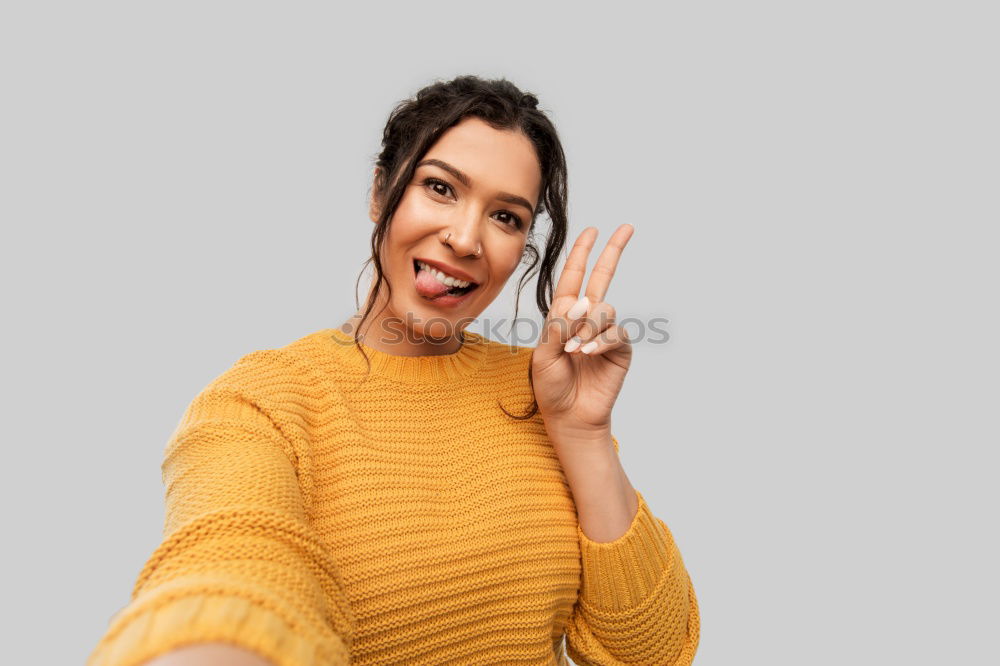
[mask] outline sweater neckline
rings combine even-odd
[[[356,347],[361,346],[371,363],[371,374],[395,381],[406,383],[441,383],[469,377],[477,373],[483,365],[487,354],[488,341],[483,335],[466,330],[462,332],[464,339],[462,346],[455,352],[448,354],[411,356],[396,355],[374,349],[363,342],[358,345],[352,336],[336,327],[323,331],[330,343],[346,352],[342,355],[352,367],[363,374],[368,372],[366,361]]]

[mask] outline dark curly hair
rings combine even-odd
[[[478,117],[495,129],[521,131],[532,143],[539,161],[542,177],[540,198],[528,227],[528,236],[522,261],[529,266],[518,282],[514,319],[516,324],[520,293],[525,282],[538,273],[539,251],[534,242],[535,220],[540,213],[546,213],[552,223],[545,244],[536,291],[536,303],[543,317],[547,317],[552,299],[555,267],[567,237],[567,171],[565,155],[554,125],[538,106],[538,97],[520,89],[505,78],[488,80],[472,75],[463,75],[448,81],[438,81],[419,90],[414,97],[398,103],[391,113],[383,131],[382,148],[376,159],[375,200],[379,214],[371,239],[371,256],[362,266],[374,261],[376,277],[367,306],[354,334],[354,342],[360,342],[359,333],[375,304],[375,296],[384,282],[391,297],[392,289],[383,272],[380,252],[393,215],[420,160],[447,130],[469,116]],[[528,412],[520,416],[512,415],[500,405],[505,414],[517,419],[528,419],[538,411],[537,401],[533,400]],[[361,346],[357,345],[366,360],[370,363]]]

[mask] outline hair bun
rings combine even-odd
[[[536,109],[538,104],[538,100],[536,96],[530,93],[526,93],[522,95],[522,96],[520,101],[521,105],[532,109]]]

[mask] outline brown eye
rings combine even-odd
[[[509,219],[505,224],[519,228],[522,226],[522,221],[520,217],[508,211],[498,211],[498,214],[502,215],[506,215]]]
[[[424,181],[424,185],[430,187],[435,193],[443,196],[447,196],[446,192],[442,192],[435,188],[444,188],[448,191],[451,191],[451,186],[444,182],[433,178],[429,178]]]

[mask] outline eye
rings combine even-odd
[[[444,182],[440,180],[432,178],[428,178],[423,181],[424,185],[432,188],[435,193],[441,195],[445,195],[436,189],[433,189],[437,186],[440,186],[448,190],[452,190],[451,186]]]
[[[445,182],[435,178],[426,178],[422,183],[425,187],[429,187],[434,193],[443,196],[447,195],[435,188],[439,187],[444,188],[449,192],[453,192],[453,188]],[[508,216],[509,220],[502,222],[504,225],[513,227],[519,229],[523,226],[523,220],[517,215],[506,210],[502,210],[495,213]]]
[[[522,221],[520,217],[508,211],[498,211],[498,214],[500,214],[508,216],[512,222],[512,226],[514,226],[519,229],[522,227]]]

